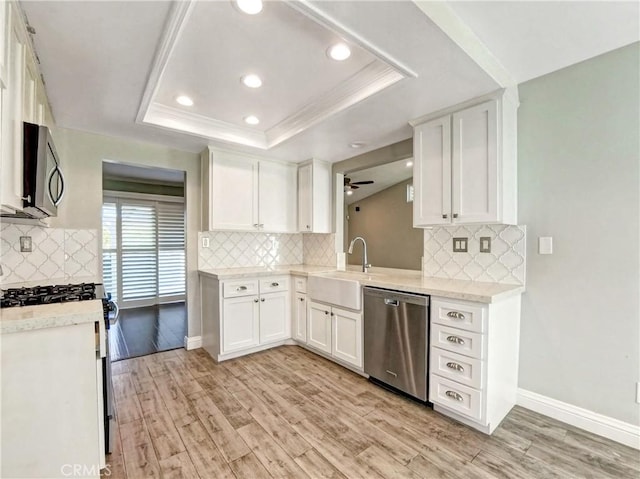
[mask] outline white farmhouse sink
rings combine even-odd
[[[312,301],[318,301],[355,310],[361,310],[361,285],[356,275],[345,274],[344,272],[339,272],[320,275],[310,275],[308,278],[307,293]]]

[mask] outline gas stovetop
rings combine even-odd
[[[100,286],[93,283],[43,286],[16,288],[11,288],[3,291],[0,300],[0,307],[3,308],[46,304],[79,301],[97,299],[96,287]]]

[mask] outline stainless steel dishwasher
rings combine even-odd
[[[369,287],[364,287],[364,370],[372,380],[386,384],[423,401],[427,401],[428,355],[429,296],[406,293]]]

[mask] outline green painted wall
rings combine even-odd
[[[523,297],[521,338],[520,387],[562,401],[636,425],[640,422],[640,407],[635,401],[635,383],[640,380],[640,282],[639,278],[640,212],[640,43],[632,45],[524,83],[519,88],[521,104],[518,115],[519,169],[519,222],[528,227],[527,268],[527,291]],[[538,255],[537,242],[539,236],[553,236],[554,251],[553,255]]]

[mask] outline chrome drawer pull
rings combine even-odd
[[[398,374],[389,370],[386,370],[387,373],[397,378],[398,375],[396,375]]]
[[[464,372],[464,367],[457,363],[453,362],[449,362],[445,364],[448,368],[453,369],[459,372]]]
[[[463,397],[459,394],[453,391],[447,390],[445,393],[446,396],[450,398],[454,399],[457,401],[463,401]]]
[[[454,319],[464,320],[465,319],[465,315],[462,313],[454,311],[451,311],[447,313],[447,316]]]
[[[457,336],[455,336],[451,335],[453,336],[448,336],[446,339],[447,341],[461,345],[464,345],[465,343],[464,339],[461,338]]]
[[[275,287],[279,286],[279,283],[275,282],[272,282],[271,285],[273,287]]]
[[[235,290],[240,291],[246,291],[247,289],[247,287],[245,286],[240,286]]]

